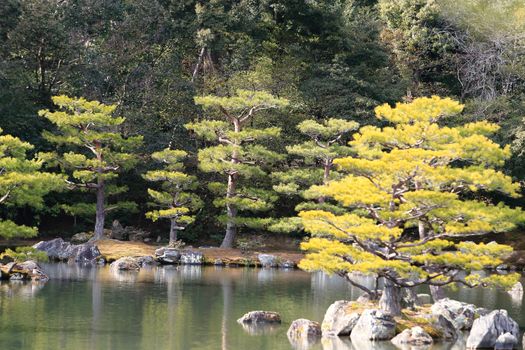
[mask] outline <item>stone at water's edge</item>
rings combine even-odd
[[[355,311],[352,307],[356,303],[344,300],[339,300],[330,305],[325,314],[321,328],[323,336],[340,336],[349,335],[359,319],[360,313]]]
[[[509,317],[506,310],[495,310],[490,313],[475,320],[474,322],[466,344],[468,349],[487,348],[493,348],[500,336],[506,333],[509,333],[517,339],[519,335],[519,326],[513,319]]]
[[[298,319],[293,321],[287,332],[287,336],[290,342],[297,347],[303,348],[307,348],[311,344],[319,340],[321,336],[321,328],[319,323],[305,319]]]
[[[201,265],[203,262],[203,255],[201,252],[195,251],[182,251],[181,254],[180,258],[180,262],[181,264],[190,265]]]
[[[110,264],[110,268],[115,271],[136,271],[140,270],[140,266],[137,260],[137,259],[130,257],[122,257],[115,261]]]
[[[258,259],[262,267],[277,267],[278,265],[278,260],[276,256],[269,254],[258,254]]]
[[[202,265],[204,261],[204,257],[202,253],[198,251],[189,250],[189,249],[182,250],[178,248],[164,247],[160,247],[155,252],[155,256],[158,261],[162,264],[175,264],[179,263],[185,265]]]
[[[58,238],[48,241],[42,241],[34,245],[33,248],[43,251],[48,255],[49,259],[53,260],[83,263],[96,263],[96,261],[101,255],[101,254],[97,247],[91,242],[75,245],[69,243],[60,238]]]
[[[356,341],[363,340],[391,340],[395,335],[396,322],[392,316],[384,313],[376,309],[367,309],[362,314],[357,323],[353,328],[351,335],[351,339]]]
[[[394,345],[401,347],[404,345],[416,345],[414,346],[428,345],[433,343],[432,337],[420,327],[414,327],[410,329],[406,329],[402,332],[393,338],[391,341]]]
[[[438,315],[432,325],[435,328],[441,333],[441,339],[448,341],[455,341],[458,337],[458,331],[453,323],[447,318],[442,315]]]
[[[47,281],[49,278],[38,264],[35,261],[30,260],[20,263],[12,262],[5,265],[0,265],[0,273],[1,279],[16,280],[24,280],[43,281]]]
[[[237,320],[238,323],[281,323],[281,319],[280,315],[276,312],[270,311],[252,311],[247,313]]]
[[[136,257],[135,259],[140,266],[140,267],[155,266],[159,265],[159,262],[154,258],[151,256],[139,256],[141,257]]]
[[[179,262],[181,255],[180,250],[176,248],[164,247],[162,247],[155,250],[155,256],[158,261],[162,264],[175,264]]]
[[[451,321],[455,326],[457,330],[467,330],[471,329],[475,317],[476,311],[476,307],[475,305],[462,302],[446,298],[438,301],[432,305],[431,310],[433,315],[436,316],[442,315]]]

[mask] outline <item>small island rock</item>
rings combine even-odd
[[[306,319],[298,319],[293,321],[287,332],[288,339],[293,343],[305,343],[307,344],[318,340],[321,335],[321,328],[318,322],[311,321]]]
[[[252,311],[247,313],[237,320],[238,323],[281,323],[281,319],[280,315],[276,312],[270,311]]]
[[[432,305],[431,310],[433,315],[437,316],[442,315],[451,321],[455,326],[457,330],[467,330],[471,329],[475,316],[476,307],[475,305],[462,302],[446,298],[437,301],[437,302]]]

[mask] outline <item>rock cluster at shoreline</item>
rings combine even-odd
[[[245,266],[271,268],[293,268],[297,267],[297,262],[282,257],[277,254],[251,253],[252,254],[237,253],[233,250],[224,250],[216,248],[205,248],[197,249],[190,247],[160,247],[153,251],[153,247],[142,244],[149,249],[149,255],[145,255],[141,250],[132,255],[136,250],[132,243],[108,239],[94,242],[90,241],[78,244],[69,243],[60,238],[39,242],[32,247],[45,252],[51,261],[72,262],[92,265],[110,263],[125,257],[131,259],[140,259],[140,267],[158,264],[165,265],[208,265],[237,267],[238,266]],[[99,244],[110,245],[116,249],[120,255],[114,256],[110,251],[109,255],[103,255],[99,249]],[[128,255],[121,255],[129,247]],[[145,258],[150,263],[142,263]]]
[[[29,281],[27,280],[46,282],[49,278],[47,275],[38,264],[37,262],[30,260],[23,262],[12,262],[5,264],[0,264],[0,280],[22,280]]]

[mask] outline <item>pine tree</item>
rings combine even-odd
[[[3,134],[0,128],[0,204],[8,208],[18,207],[27,205],[38,209],[43,207],[43,197],[51,191],[59,190],[65,186],[65,180],[62,176],[40,171],[43,163],[41,159],[27,159],[27,153],[33,149],[32,145],[8,134]],[[0,236],[7,239],[15,237],[31,237],[37,235],[37,228],[17,224],[10,220],[0,219]]]
[[[400,288],[422,285],[443,286],[456,283],[471,287],[498,285],[508,287],[517,281],[519,274],[500,275],[479,273],[481,269],[497,267],[512,250],[510,246],[493,243],[475,243],[469,240],[494,232],[503,232],[511,229],[524,218],[521,210],[509,208],[501,203],[495,205],[489,202],[484,193],[498,192],[514,197],[518,196],[519,184],[495,168],[503,165],[510,155],[509,146],[503,148],[487,137],[498,130],[498,126],[484,121],[453,127],[442,126],[448,117],[459,114],[464,106],[448,98],[417,98],[411,103],[397,104],[395,109],[386,104],[376,108],[376,117],[392,125],[383,128],[364,126],[349,144],[357,156],[338,159],[334,162],[346,176],[323,186],[313,186],[310,195],[321,195],[333,198],[348,210],[342,215],[320,210],[300,212],[304,227],[314,237],[301,245],[309,252],[300,265],[305,270],[322,270],[340,275],[374,297],[378,297],[380,291],[367,288],[352,277],[352,272],[371,274],[385,281],[380,305],[386,311],[397,315],[400,311]]]
[[[195,176],[188,175],[182,172],[184,167],[183,160],[188,154],[181,150],[175,150],[166,149],[152,154],[153,159],[165,165],[163,169],[149,171],[143,176],[147,181],[160,182],[162,190],[158,191],[152,189],[148,189],[148,193],[155,203],[160,209],[147,212],[146,216],[154,221],[161,219],[170,219],[170,232],[169,237],[170,245],[174,245],[178,238],[177,232],[183,229],[194,221],[195,217],[188,214],[202,207],[202,202],[198,196],[188,191],[196,190],[198,184]]]
[[[206,141],[218,143],[218,145],[202,149],[198,153],[200,169],[205,172],[221,174],[226,177],[227,184],[214,182],[209,185],[210,190],[218,195],[214,203],[217,207],[226,207],[226,232],[221,247],[226,248],[231,248],[234,242],[238,225],[244,225],[258,228],[269,220],[250,217],[241,218],[237,215],[239,211],[257,212],[270,209],[276,198],[275,194],[270,190],[266,190],[256,186],[256,179],[264,178],[267,174],[265,167],[283,158],[281,155],[266,148],[260,141],[278,137],[281,129],[275,127],[259,128],[253,126],[254,116],[266,110],[284,107],[288,104],[287,100],[275,97],[264,91],[237,90],[236,95],[229,97],[210,96],[196,97],[195,102],[211,112],[219,112],[218,119],[207,119],[185,125],[187,128]]]
[[[125,192],[128,187],[115,185],[110,182],[118,178],[118,173],[132,168],[138,161],[137,156],[131,153],[142,144],[142,136],[125,137],[119,130],[119,126],[124,122],[125,118],[113,115],[117,105],[105,105],[96,101],[88,101],[83,98],[73,98],[65,96],[54,96],[53,101],[58,107],[57,111],[41,110],[39,114],[55,124],[58,130],[55,134],[47,131],[42,134],[49,141],[56,144],[60,153],[47,153],[46,158],[50,161],[56,159],[61,168],[69,175],[69,184],[71,188],[86,191],[94,191],[96,195],[96,204],[89,204],[90,207],[95,207],[96,218],[94,232],[94,239],[102,239],[104,232],[104,222],[107,211],[119,206],[123,206],[130,209],[134,208],[134,203],[122,202],[110,206],[106,204],[107,196]],[[81,210],[85,212],[87,205],[80,203],[72,207],[71,211]],[[67,147],[69,151],[61,151]]]
[[[288,200],[292,196],[298,196],[303,200],[307,189],[314,185],[327,184],[331,180],[339,178],[340,174],[333,170],[333,163],[334,159],[350,155],[352,149],[344,144],[350,132],[357,129],[359,124],[353,121],[332,118],[321,122],[313,120],[306,120],[300,123],[297,127],[300,132],[310,138],[310,140],[300,144],[286,147],[288,153],[299,158],[291,160],[289,168],[284,171],[272,172],[272,178],[277,184],[273,186],[275,191],[286,196]],[[330,203],[326,202],[324,196],[319,196],[316,202],[302,202],[294,208],[298,211],[309,209],[321,209],[331,211],[339,211],[337,207]],[[278,220],[270,226],[270,230],[290,232],[300,228],[300,221],[295,217]]]

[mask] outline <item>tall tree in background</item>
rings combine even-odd
[[[105,105],[96,101],[88,101],[82,98],[72,98],[65,96],[55,96],[52,101],[60,108],[56,111],[42,110],[39,114],[56,125],[58,133],[44,132],[44,137],[50,142],[57,144],[59,150],[58,153],[46,153],[45,158],[49,161],[56,159],[62,170],[70,175],[70,187],[86,191],[96,191],[96,202],[95,206],[96,218],[94,233],[94,239],[101,239],[104,234],[104,224],[106,213],[111,207],[107,206],[106,201],[108,194],[124,193],[128,187],[114,185],[107,182],[118,178],[118,173],[132,168],[138,161],[138,157],[131,152],[142,144],[142,136],[125,137],[118,129],[125,119],[111,115],[115,112],[116,105]],[[125,206],[131,209],[135,203],[121,202],[112,207]],[[63,151],[64,147],[70,151]]]
[[[314,120],[306,120],[300,123],[297,127],[300,132],[311,139],[300,144],[286,147],[289,154],[299,157],[299,160],[292,160],[289,168],[284,171],[278,171],[271,174],[273,180],[279,183],[273,186],[274,190],[290,199],[291,196],[299,196],[304,199],[305,191],[313,185],[326,185],[331,180],[338,179],[341,175],[333,170],[334,164],[334,159],[349,156],[351,152],[351,148],[345,145],[350,132],[357,129],[359,125],[357,122],[332,118],[322,122],[318,122]],[[322,209],[330,211],[340,211],[333,205],[326,202],[324,196],[319,196],[316,203],[308,201],[301,203],[294,208],[298,211],[309,209]],[[270,228],[271,230],[288,232],[296,230],[300,224],[294,217],[277,220]]]
[[[220,143],[218,145],[199,150],[199,168],[205,172],[221,174],[227,176],[227,184],[219,183],[211,183],[209,188],[219,196],[214,202],[215,206],[226,207],[226,232],[221,247],[226,248],[231,248],[234,242],[238,225],[259,226],[263,223],[263,219],[253,218],[238,218],[238,211],[249,211],[253,212],[270,209],[276,197],[271,191],[256,187],[254,182],[257,178],[266,177],[267,173],[264,167],[282,159],[282,156],[262,146],[261,141],[279,137],[280,129],[275,127],[265,128],[251,127],[254,117],[266,110],[282,108],[288,105],[288,101],[274,96],[266,92],[258,91],[238,90],[235,96],[227,97],[211,96],[196,97],[195,102],[211,112],[218,112],[219,120],[210,118],[189,124],[186,127],[200,137],[207,141]]]
[[[65,180],[62,176],[54,174],[41,172],[42,160],[38,159],[27,159],[27,152],[33,149],[32,145],[10,135],[3,134],[0,128],[0,205],[11,209],[22,206],[31,206],[38,209],[43,207],[43,197],[51,191],[58,190],[65,187]],[[10,220],[0,219],[0,237],[8,239],[16,237],[31,237],[37,234],[37,228],[16,224]]]
[[[156,161],[164,165],[164,169],[148,171],[143,177],[148,181],[161,183],[162,191],[157,191],[153,189],[148,189],[148,193],[155,203],[160,209],[147,212],[146,216],[154,221],[161,219],[170,219],[170,225],[169,244],[174,245],[178,239],[178,231],[183,229],[196,219],[189,213],[202,207],[202,202],[198,196],[188,191],[196,190],[198,183],[195,176],[188,175],[182,172],[184,166],[183,161],[187,155],[186,151],[165,149],[161,151],[153,153],[151,157]]]
[[[324,186],[311,188],[312,194],[332,197],[348,210],[345,214],[336,214],[320,210],[300,212],[305,229],[315,237],[302,244],[302,248],[310,251],[300,265],[305,270],[322,270],[340,275],[375,298],[379,297],[379,291],[369,289],[353,278],[351,272],[372,274],[385,281],[379,306],[391,314],[400,314],[400,288],[422,285],[441,286],[457,283],[470,287],[502,285],[510,288],[519,278],[519,274],[500,275],[479,273],[485,268],[498,266],[513,249],[509,246],[493,243],[487,244],[468,241],[474,237],[481,237],[493,232],[506,232],[524,220],[523,211],[500,204],[490,204],[480,192],[496,191],[514,197],[518,196],[519,184],[495,168],[501,166],[510,155],[509,146],[503,148],[488,138],[499,126],[482,121],[453,128],[439,125],[446,117],[458,115],[464,106],[450,99],[432,98],[417,98],[410,104],[397,104],[395,108],[385,105],[376,108],[377,117],[393,125],[381,129],[373,126],[364,126],[350,143],[357,156],[338,159],[334,161],[347,176]],[[411,228],[418,230],[417,238],[413,234]]]

